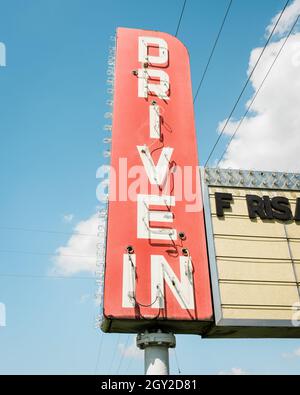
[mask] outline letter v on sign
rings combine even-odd
[[[165,147],[162,150],[156,166],[155,165],[150,152],[149,148],[145,145],[146,146],[137,146],[137,149],[141,158],[144,167],[148,177],[149,181],[152,185],[156,185],[161,186],[164,182],[168,174],[169,166],[172,155],[174,150],[173,148]]]

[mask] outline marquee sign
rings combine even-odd
[[[213,315],[203,209],[198,164],[188,51],[179,40],[165,33],[132,29],[118,28],[117,35],[114,105],[112,135],[111,168],[104,292],[104,318],[102,329],[107,332],[138,332],[146,328],[157,328],[171,330],[175,333],[204,333],[211,324]]]
[[[215,323],[204,337],[242,338],[257,337],[300,337],[300,174],[292,174],[215,169],[202,170],[202,176],[207,234],[215,319]]]

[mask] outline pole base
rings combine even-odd
[[[142,350],[143,350],[147,347],[152,346],[161,346],[169,348],[175,348],[176,346],[176,339],[173,333],[164,333],[160,330],[159,330],[155,332],[150,332],[146,331],[137,335],[137,346]]]
[[[144,356],[145,362],[145,375],[169,375],[169,357],[168,348],[175,348],[176,344],[175,336],[171,333],[164,333],[160,330],[154,332],[150,332],[146,331],[137,335],[137,346],[141,349],[146,351]]]

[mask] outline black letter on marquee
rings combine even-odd
[[[295,219],[294,217],[295,221],[300,221],[300,198],[297,198],[296,208]]]
[[[273,213],[275,219],[285,221],[289,221],[293,219],[293,216],[290,207],[289,201],[287,198],[283,197],[274,197],[271,202],[272,202],[272,206],[275,211]]]
[[[258,196],[254,195],[246,195],[246,199],[248,208],[249,216],[252,219],[256,219],[258,215],[262,220],[268,219],[267,215],[265,213],[264,207],[264,203],[263,199]]]
[[[267,196],[263,196],[265,212],[266,212],[267,218],[269,220],[273,220],[274,218],[271,202],[271,201],[270,197]]]
[[[231,208],[231,204],[230,203],[233,199],[233,198],[232,194],[226,193],[215,193],[215,197],[217,214],[218,217],[224,217],[224,209],[229,209]]]

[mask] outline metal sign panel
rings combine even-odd
[[[165,33],[132,29],[118,28],[117,39],[110,184],[104,293],[104,321],[101,329],[107,332],[136,332],[151,327],[171,330],[175,333],[202,333],[211,323],[213,316],[204,221],[196,143],[188,51],[178,39]]]
[[[202,171],[206,221],[215,318],[215,324],[205,337],[259,337],[300,337],[300,194],[300,174],[292,174],[215,169],[207,169]]]

